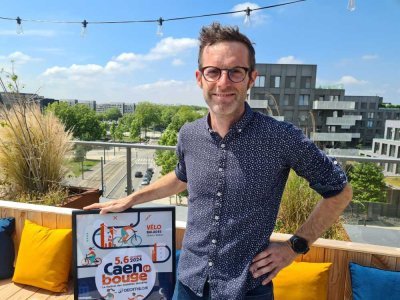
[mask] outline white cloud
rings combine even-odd
[[[147,56],[146,54],[146,59],[153,60],[162,59],[167,57],[176,56],[180,53],[190,49],[198,47],[198,40],[189,38],[185,38],[175,39],[171,37],[163,38],[153,49],[152,48]]]
[[[375,54],[366,54],[362,56],[362,59],[365,60],[374,60],[379,58],[379,56]]]
[[[277,63],[280,64],[303,64],[303,61],[300,60],[295,58],[294,56],[285,56],[287,57],[282,57],[277,60]]]
[[[114,73],[130,72],[136,69],[144,68],[148,64],[154,61],[158,61],[179,55],[198,46],[198,41],[195,39],[185,38],[175,39],[171,37],[167,37],[158,42],[154,48],[150,49],[148,53],[144,54],[139,54],[126,52],[122,53],[115,57],[114,57],[103,66],[91,64],[85,65],[80,65],[74,64],[69,67],[62,67],[56,66],[47,69],[42,75],[47,76],[52,76],[56,75],[60,77],[76,76],[77,79],[81,80],[80,76],[89,76],[103,74]],[[179,65],[180,60],[173,61],[174,65]]]
[[[48,37],[52,37],[56,35],[56,32],[52,30],[24,30],[22,34],[17,34],[15,30],[0,30],[0,36],[17,36],[15,37],[24,36],[29,36]]]
[[[0,60],[12,61],[16,64],[20,64],[18,65],[24,64],[31,61],[36,61],[40,59],[34,58],[33,58],[30,56],[19,51],[17,51],[5,56],[0,56]]]
[[[242,11],[244,12],[240,12],[229,15],[235,18],[242,18],[244,22],[246,14],[245,10],[248,8],[253,9],[261,8],[258,4],[249,2],[245,2],[235,5],[232,9],[232,11]],[[265,23],[267,19],[267,15],[263,14],[261,10],[250,11],[250,23],[253,25],[259,25]]]
[[[367,81],[356,79],[355,77],[348,75],[344,75],[346,76],[342,76],[340,80],[337,82],[338,84],[349,85],[358,85],[367,83]]]
[[[177,59],[177,58],[173,60],[172,63],[173,66],[180,66],[184,65],[184,63],[181,59]]]

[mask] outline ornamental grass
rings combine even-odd
[[[309,183],[303,178],[299,176],[293,171],[291,171],[284,191],[280,208],[274,232],[293,234],[307,219],[316,205],[321,199],[320,195],[309,187]],[[349,238],[343,226],[342,218],[340,218],[320,237],[330,239],[349,241]]]
[[[19,197],[23,199],[44,195],[49,192],[57,195],[61,189],[61,183],[67,170],[65,164],[65,160],[66,154],[71,150],[71,134],[65,131],[64,125],[60,122],[58,118],[51,113],[42,114],[41,110],[37,104],[31,101],[25,99],[16,101],[10,107],[0,104],[0,170],[2,178],[3,187],[6,186],[6,196],[14,198]],[[14,99],[18,99],[18,95],[12,94]]]

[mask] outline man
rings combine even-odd
[[[255,52],[251,42],[234,27],[224,27],[214,22],[211,26],[203,27],[200,34],[199,67],[195,76],[209,109],[209,114],[200,120],[184,125],[180,131],[177,148],[179,162],[175,170],[144,189],[119,200],[93,205],[87,208],[101,208],[101,213],[123,211],[133,205],[179,193],[187,188],[189,193],[188,219],[178,271],[178,279],[173,299],[273,299],[272,285],[271,281],[281,269],[290,264],[296,256],[307,251],[308,247],[336,220],[351,199],[352,193],[345,176],[337,162],[326,157],[301,131],[289,123],[277,121],[267,116],[252,111],[246,102],[248,89],[253,85],[257,75],[255,68]],[[288,242],[274,243],[269,241],[275,222],[285,184],[291,167],[310,182],[310,186],[324,197],[316,207],[305,224],[298,229],[295,236]]]
[[[133,235],[136,241],[136,238],[135,233],[138,232],[134,229],[134,225],[131,223],[130,225],[124,226],[121,230],[122,242],[125,243],[126,243],[128,239]]]

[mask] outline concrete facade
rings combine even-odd
[[[400,119],[400,108],[384,108],[383,98],[378,96],[347,96],[342,86],[316,87],[317,65],[293,64],[255,64],[259,74],[254,85],[249,94],[249,103],[254,109],[273,116],[283,116],[284,120],[292,123],[303,130],[305,134],[315,141],[322,147],[354,147],[360,144],[370,146],[374,138],[382,138],[384,134],[384,124],[386,119]]]

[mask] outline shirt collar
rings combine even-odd
[[[247,101],[244,103],[245,107],[245,111],[243,115],[237,122],[232,125],[230,129],[237,130],[235,131],[241,132],[250,122],[253,118],[254,116],[254,112],[249,105]],[[210,127],[210,123],[209,121],[210,117],[210,113],[208,113],[204,119],[206,129],[211,133],[213,132],[212,128]]]

